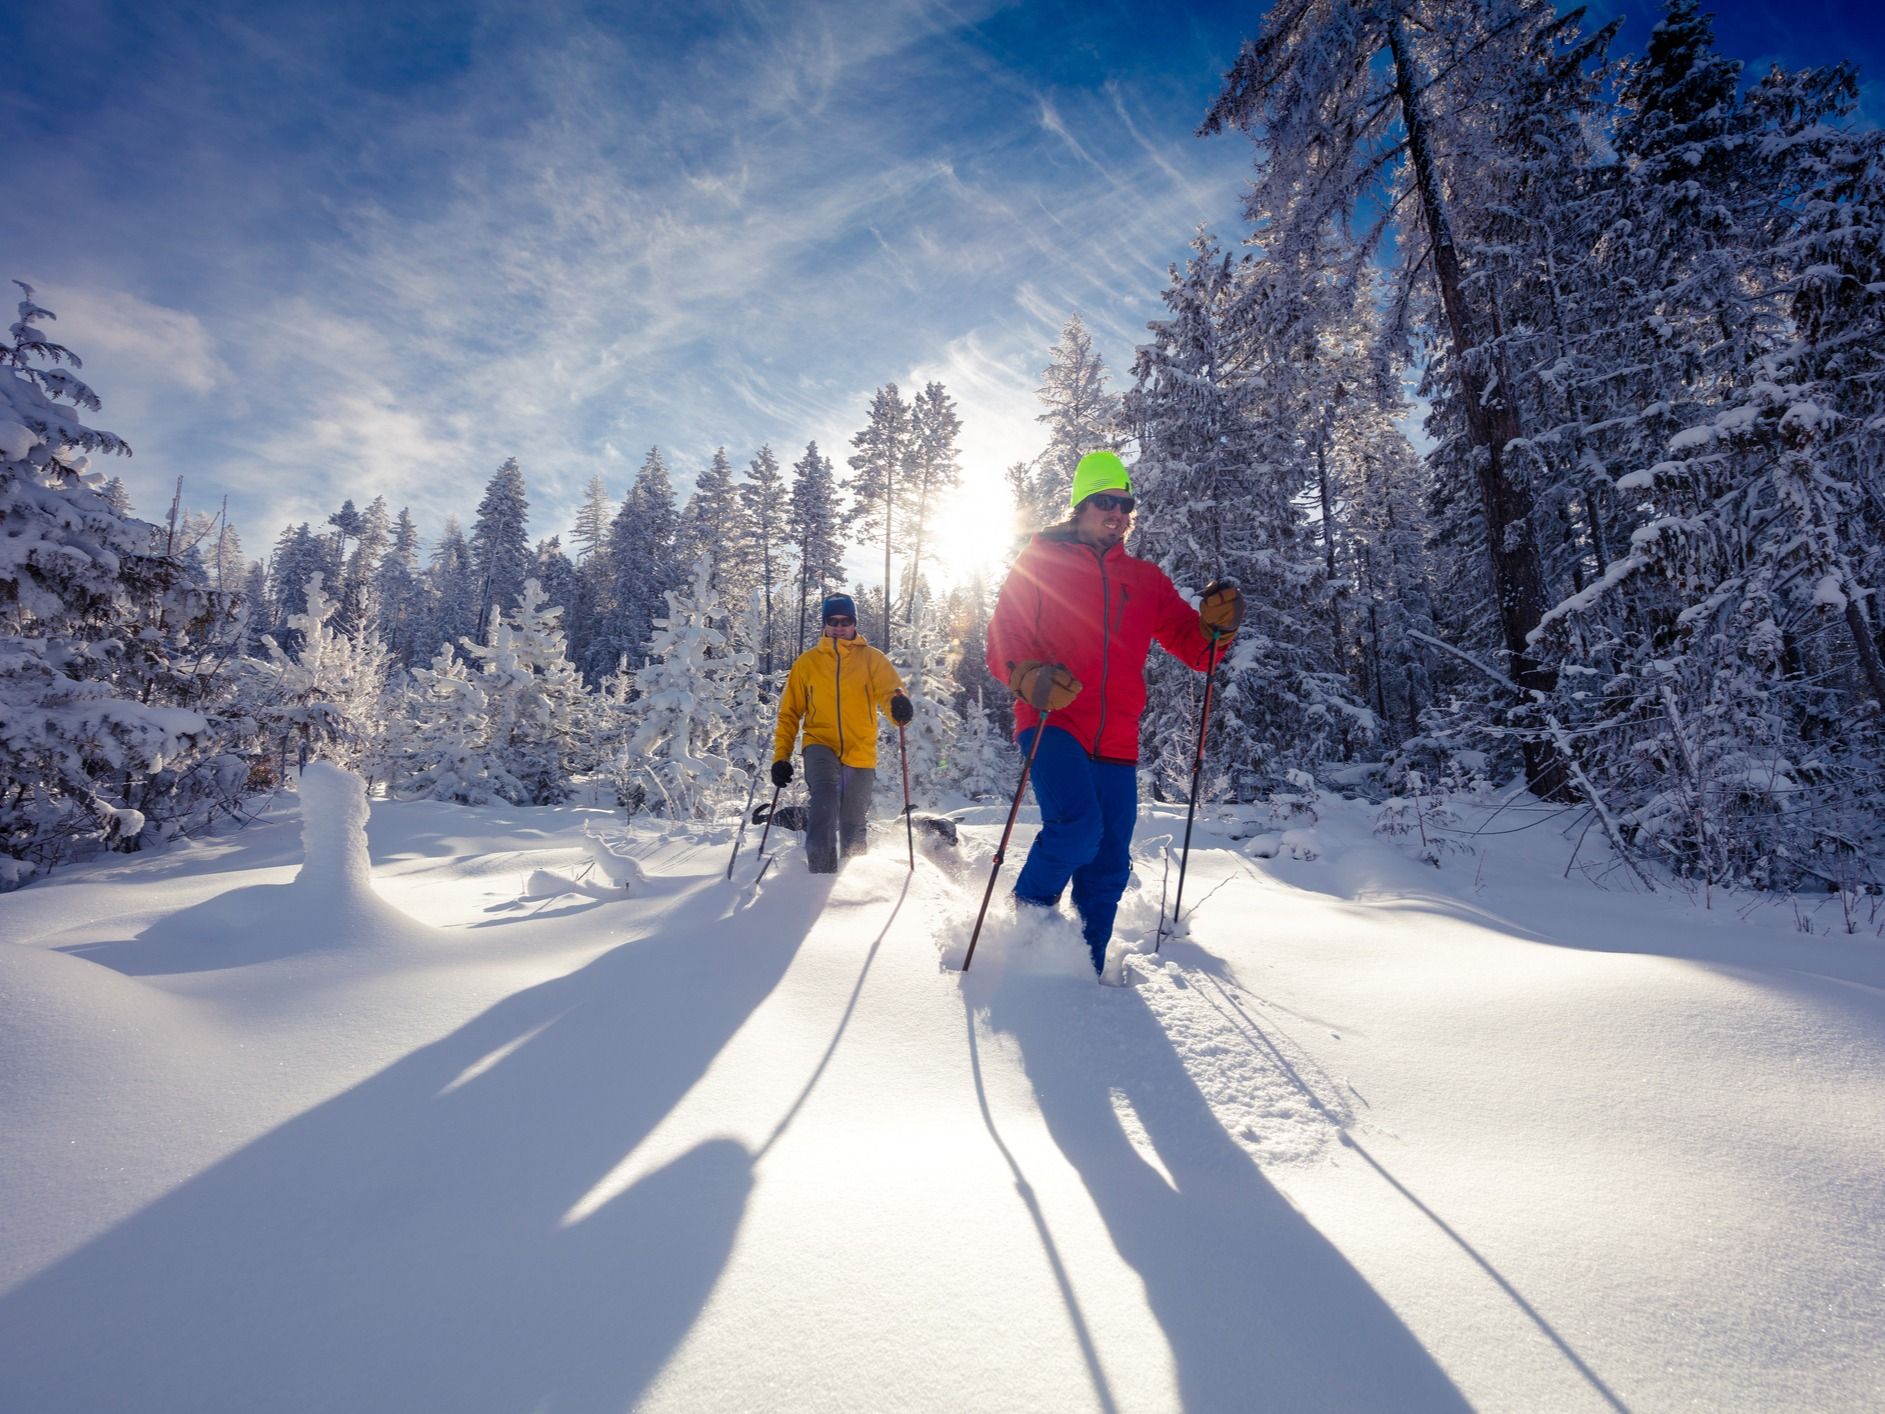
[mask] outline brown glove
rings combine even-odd
[[[1009,684],[1015,693],[1039,711],[1047,712],[1058,711],[1069,705],[1081,690],[1081,683],[1059,664],[1044,664],[1034,659],[1012,665]]]
[[[1233,581],[1217,580],[1206,586],[1200,602],[1200,623],[1205,633],[1212,639],[1227,637],[1236,633],[1244,620],[1245,602],[1240,590]]]

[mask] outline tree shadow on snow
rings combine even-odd
[[[572,974],[510,996],[451,1034],[249,1144],[0,1299],[0,1407],[49,1414],[69,1410],[233,1411],[284,1410],[622,1411],[638,1399],[696,1319],[725,1266],[753,1183],[753,1155],[731,1139],[707,1140],[599,1204],[584,1199],[647,1136],[778,982],[822,909],[826,891],[810,881],[771,897],[763,931],[736,913],[728,890],[710,885],[666,918],[659,933],[619,947]]]
[[[1361,1275],[1265,1178],[1251,1157],[1227,1135],[1148,1006],[1133,989],[1095,991],[1086,981],[1010,974],[989,994],[989,1023],[1015,1037],[1049,1132],[1086,1186],[1121,1256],[1136,1270],[1171,1349],[1182,1406],[1187,1409],[1333,1409],[1460,1410],[1468,1406],[1438,1365]],[[1157,1166],[1142,1153],[1121,1117],[1116,1090],[1157,1156]]]

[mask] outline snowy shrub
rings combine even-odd
[[[949,646],[927,594],[916,599],[911,623],[892,656],[915,714],[902,733],[903,741],[889,740],[881,751],[876,792],[878,805],[900,811],[903,805],[901,763],[887,754],[907,749],[911,801],[920,807],[935,808],[943,804],[942,793],[949,787],[949,764],[962,730],[961,719],[953,704],[954,681],[949,669]]]
[[[972,801],[995,800],[1012,796],[1018,781],[1019,757],[1012,744],[997,729],[979,694],[969,704],[950,757],[949,778],[954,787]]]
[[[649,782],[649,805],[672,819],[711,818],[717,788],[729,783],[735,771],[726,754],[729,739],[739,726],[732,712],[733,685],[740,676],[752,674],[752,654],[731,649],[725,634],[711,622],[722,610],[712,583],[712,560],[704,554],[697,563],[690,592],[667,592],[668,614],[660,620],[649,644],[649,662],[635,674],[634,729],[616,769],[618,776],[633,772]]]
[[[429,667],[413,669],[393,747],[403,794],[469,804],[488,804],[501,794],[486,757],[485,743],[490,719],[486,695],[449,644],[440,646]]]
[[[1408,771],[1405,781],[1406,793],[1392,797],[1378,807],[1375,814],[1374,833],[1403,847],[1436,868],[1449,852],[1471,852],[1470,847],[1449,837],[1447,832],[1460,830],[1463,822],[1444,794],[1429,789],[1425,777],[1419,771]]]
[[[366,626],[344,634],[334,624],[338,606],[325,591],[323,573],[316,572],[305,582],[305,612],[287,616],[294,651],[285,651],[271,635],[262,636],[263,657],[247,661],[243,702],[260,727],[266,752],[283,768],[313,755],[370,778],[384,771],[385,701],[390,653],[376,633]]]
[[[398,744],[401,792],[476,805],[498,798],[520,805],[554,804],[568,797],[573,770],[585,754],[589,717],[586,698],[557,623],[562,610],[545,605],[540,583],[526,579],[518,604],[493,625],[488,646],[462,638],[460,648],[470,661],[461,663],[449,647],[441,647],[429,668],[414,670],[407,699],[409,722]]]
[[[1315,779],[1310,773],[1298,770],[1291,770],[1286,773],[1289,788],[1270,791],[1265,798],[1272,819],[1277,827],[1285,829],[1311,827],[1319,821],[1319,814],[1317,809],[1318,791]]]

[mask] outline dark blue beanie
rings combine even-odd
[[[854,602],[850,595],[835,594],[825,598],[822,605],[821,618],[828,621],[833,615],[841,615],[856,619],[856,612]]]

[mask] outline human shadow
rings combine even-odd
[[[1132,988],[1095,993],[1088,982],[1009,973],[987,996],[988,1022],[1015,1038],[1049,1132],[1084,1182],[1121,1256],[1136,1270],[1171,1350],[1182,1407],[1189,1410],[1330,1409],[1461,1410],[1468,1405],[1435,1361],[1363,1277],[1264,1177],[1252,1158],[1227,1135],[1147,1005]],[[1115,1090],[1130,1108],[1158,1160],[1142,1155],[1116,1107]]]
[[[732,913],[729,891],[713,884],[680,904],[651,936],[620,946],[571,974],[512,995],[446,1036],[249,1144],[0,1298],[0,1410],[212,1411],[386,1409],[618,1411],[635,1403],[699,1314],[726,1262],[753,1184],[752,1154],[728,1138],[705,1141],[609,1197],[600,1186],[684,1094],[783,975],[822,908],[826,889],[806,880],[771,897],[764,930]]]

